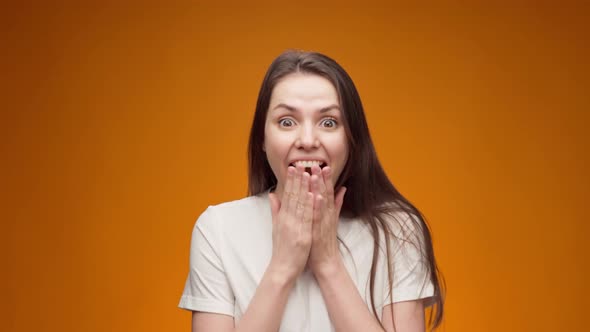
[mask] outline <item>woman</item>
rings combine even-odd
[[[425,331],[424,307],[435,304],[430,318],[433,329],[441,323],[443,308],[443,297],[429,231],[420,212],[394,188],[382,169],[373,147],[360,98],[350,77],[335,61],[319,53],[289,51],[282,54],[271,64],[260,89],[249,141],[249,198],[209,207],[199,218],[194,229],[191,245],[190,270],[179,307],[193,311],[192,331]]]

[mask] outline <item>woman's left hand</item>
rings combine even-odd
[[[314,165],[312,168],[311,185],[311,190],[314,195],[313,221],[312,232],[312,245],[308,262],[310,268],[315,275],[322,274],[341,262],[341,259],[337,237],[339,217],[346,188],[342,186],[335,195],[334,190],[334,186],[331,178],[332,174],[331,168],[327,166],[322,169],[318,166]]]

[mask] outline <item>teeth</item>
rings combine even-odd
[[[310,168],[314,165],[318,165],[319,167],[322,163],[319,161],[296,161],[294,164],[296,165],[294,166],[301,165],[306,168]]]

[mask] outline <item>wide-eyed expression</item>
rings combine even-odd
[[[270,166],[278,181],[276,191],[281,195],[286,177],[288,167],[300,164],[309,169],[313,164],[317,164],[321,167],[330,166],[332,175],[332,183],[336,182],[347,161],[348,155],[348,143],[338,96],[336,90],[330,81],[320,75],[296,73],[285,76],[277,83],[272,92],[265,124],[265,130],[264,149]]]

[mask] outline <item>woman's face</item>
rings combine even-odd
[[[332,169],[332,182],[336,182],[347,161],[348,155],[348,144],[337,92],[330,81],[318,75],[295,73],[283,78],[277,83],[272,92],[265,124],[265,132],[264,149],[270,166],[278,181],[276,191],[281,197],[288,167],[301,163],[307,168],[313,163],[320,164],[321,167],[328,166]]]

